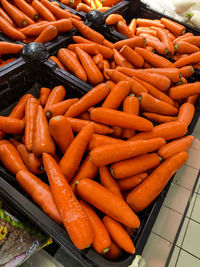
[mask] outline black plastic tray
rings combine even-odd
[[[74,258],[80,266],[102,266],[106,267],[111,266],[119,267],[121,266],[126,267],[132,262],[135,256],[126,253],[117,261],[111,261],[106,259],[99,255],[92,249],[81,251],[75,248],[63,227],[59,225],[49,218],[29,197],[17,183],[15,177],[10,173],[0,164],[0,192],[8,202],[12,204],[20,212],[33,222],[38,227],[46,233],[52,236],[53,240],[64,249],[66,253]],[[22,60],[18,60],[16,64],[4,70],[4,73],[0,72],[0,115],[8,115],[13,106],[24,93],[31,92],[34,96],[39,96],[39,89],[42,85],[51,88],[57,85],[61,84],[67,89],[67,97],[80,97],[91,89],[66,76],[59,68],[53,68],[47,64],[45,65],[40,63],[36,65],[28,64]],[[141,254],[163,202],[169,187],[170,181],[159,197],[145,210],[139,214],[141,225],[132,236],[133,241],[136,247],[136,254]],[[28,90],[32,87],[31,91]]]

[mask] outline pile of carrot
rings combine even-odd
[[[75,10],[79,12],[80,11],[87,13],[91,11],[92,10],[99,10],[100,12],[104,12],[106,11],[116,4],[122,1],[123,0],[60,0],[60,2],[70,7],[75,9]]]
[[[188,159],[187,151],[190,147],[194,137],[186,134],[195,113],[195,105],[200,93],[200,82],[189,83],[187,79],[194,74],[193,64],[197,62],[198,51],[173,63],[163,56],[154,53],[145,47],[145,36],[137,36],[112,44],[101,35],[77,20],[70,18],[73,25],[85,37],[73,36],[75,43],[59,50],[58,57],[51,57],[61,68],[66,69],[81,79],[94,85],[93,89],[80,98],[67,98],[65,88],[61,85],[57,86],[52,89],[41,87],[39,100],[30,94],[23,95],[8,117],[0,116],[0,161],[14,175],[21,186],[43,210],[47,214],[58,223],[63,223],[74,245],[80,250],[92,246],[97,253],[112,260],[117,259],[123,251],[133,254],[135,250],[130,234],[140,227],[139,213],[147,208],[162,191],[173,175]],[[41,178],[40,173],[46,173],[50,185],[45,184]],[[163,43],[170,52],[171,46]],[[177,33],[179,26],[173,24]],[[185,31],[178,31],[183,36]],[[100,210],[102,215],[98,216]]]
[[[59,3],[55,2],[51,2],[47,0],[35,0],[31,1],[21,0],[15,0],[11,1],[5,0],[1,0],[0,17],[0,31],[7,36],[13,40],[18,40],[27,43],[35,41],[45,43],[54,39],[59,34],[70,31],[73,27],[70,18],[81,20],[81,18],[71,13],[68,9],[64,9],[60,8]]]

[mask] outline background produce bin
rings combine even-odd
[[[62,247],[66,253],[70,255],[84,266],[107,266],[124,267],[129,265],[133,260],[135,256],[127,253],[124,253],[121,258],[116,261],[111,261],[104,258],[95,252],[92,248],[80,251],[72,244],[65,229],[50,218],[37,206],[17,183],[15,177],[10,173],[0,164],[0,192],[8,202],[39,227],[39,228],[52,237],[54,241]],[[0,95],[0,115],[8,115],[13,106],[24,93],[31,93],[38,98],[39,94],[39,89],[43,86],[53,88],[54,86],[62,84],[66,89],[67,93],[67,97],[80,97],[86,93],[89,89],[82,84],[67,77],[60,69],[35,62],[27,64],[24,60],[18,60],[17,64],[13,65],[2,72],[0,72],[0,85],[1,90]],[[141,227],[135,231],[131,237],[136,247],[136,254],[141,254],[147,239],[150,233],[169,187],[170,181],[159,197],[146,209],[142,212],[138,214],[141,221]],[[47,182],[47,177],[41,174],[40,178]]]

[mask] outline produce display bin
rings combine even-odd
[[[10,173],[0,164],[0,192],[5,198],[9,202],[39,228],[52,237],[55,242],[63,248],[65,252],[71,256],[84,266],[106,266],[124,267],[129,265],[133,260],[135,256],[125,253],[118,261],[110,261],[98,254],[91,248],[80,252],[72,243],[63,227],[59,225],[50,218],[37,206],[17,183],[15,177]],[[3,75],[0,71],[0,86],[1,90],[0,105],[1,108],[0,115],[8,115],[12,108],[23,94],[30,93],[37,97],[39,96],[39,89],[43,86],[52,88],[57,85],[61,84],[67,89],[67,97],[80,97],[86,93],[89,89],[82,84],[67,77],[57,68],[39,63],[36,68],[36,63],[34,63],[35,68],[32,70],[32,64],[28,64],[21,59],[15,67],[11,67],[4,71]],[[141,221],[141,227],[135,231],[131,237],[136,247],[136,254],[141,254],[163,202],[169,187],[170,181],[159,197],[146,209],[138,215]],[[41,174],[41,178],[47,183],[47,177]]]

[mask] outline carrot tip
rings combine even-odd
[[[106,247],[108,248],[103,249],[102,254],[103,254],[107,253],[110,249],[110,247]]]
[[[113,177],[114,175],[114,171],[111,167],[110,170]]]
[[[160,160],[161,163],[163,160],[163,158],[162,157],[158,155],[158,156]]]
[[[128,96],[135,97],[135,94],[131,94]]]
[[[22,27],[24,27],[28,25],[27,21],[25,20],[23,20],[22,25]]]
[[[137,96],[137,97],[140,102],[142,100],[142,96],[140,95]]]
[[[75,186],[77,186],[79,182],[80,181],[76,181],[75,184]]]
[[[177,44],[175,44],[174,47],[175,50],[177,50],[179,45]]]
[[[38,14],[35,14],[34,16],[34,20],[37,21],[39,17]]]

